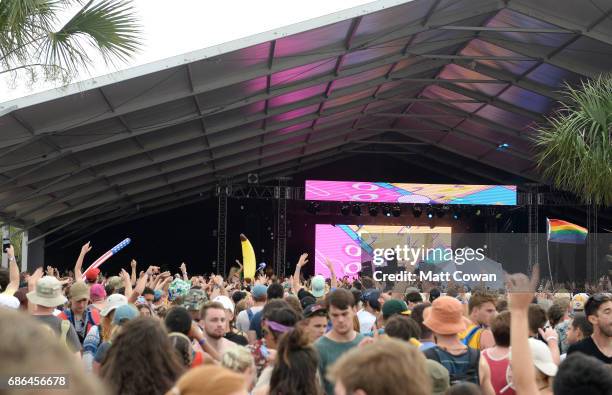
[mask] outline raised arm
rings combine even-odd
[[[120,276],[123,282],[124,288],[124,294],[128,299],[132,294],[132,284],[130,278],[130,276],[125,269],[121,269]]]
[[[189,279],[185,262],[182,262],[180,266],[180,269],[182,274],[182,278],[184,281],[188,281]]]
[[[43,269],[44,268],[40,267],[39,268],[35,270],[35,271],[28,279],[28,291],[30,292],[35,291],[38,280],[43,277]],[[36,311],[36,305],[33,303],[28,303],[28,311],[31,315],[32,314]]]
[[[137,280],[137,261],[134,259],[132,259],[130,264],[131,266],[131,272],[130,281],[132,286],[134,286]]]
[[[20,273],[17,264],[14,252],[14,246],[10,245],[6,250],[9,266],[9,282],[5,290],[3,290],[3,294],[7,294],[11,296],[19,289],[20,277]]]
[[[517,395],[531,395],[539,393],[536,382],[536,378],[534,365],[528,340],[529,336],[528,321],[528,308],[534,296],[534,291],[538,280],[539,274],[536,266],[531,281],[523,274],[514,274],[508,278],[509,284],[509,309],[511,313],[511,326],[510,331],[512,355],[511,358],[511,366],[513,374],[513,382]]]
[[[84,259],[86,255],[91,249],[92,248],[90,244],[90,242],[88,242],[82,246],[79,256],[76,261],[74,271],[75,281],[80,281],[82,278],[82,267]]]
[[[336,288],[338,287],[337,282],[337,280],[333,265],[333,263],[329,261],[329,260],[326,256],[324,260],[325,264],[325,265],[329,270],[330,271],[331,285],[332,288]]]
[[[302,253],[296,265],[295,271],[293,276],[292,285],[292,289],[293,293],[297,295],[297,293],[301,288],[300,279],[301,269],[304,265],[308,263],[308,254],[306,253]]]
[[[147,283],[149,275],[151,271],[151,267],[146,271],[148,272],[141,272],[140,276],[136,283],[136,285],[134,289],[129,297],[128,302],[130,303],[134,303],[137,299],[140,295],[141,296]]]

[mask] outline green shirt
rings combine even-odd
[[[349,342],[337,342],[332,340],[325,336],[320,337],[314,344],[319,354],[319,372],[323,382],[325,393],[329,395],[333,395],[334,391],[334,387],[333,383],[329,382],[326,377],[327,370],[329,366],[333,365],[336,360],[343,354],[359,344],[364,337],[362,334],[357,333],[355,339]]]

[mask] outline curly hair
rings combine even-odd
[[[280,338],[277,350],[277,360],[271,375],[269,395],[289,394],[300,395],[319,395],[323,394],[317,375],[319,359],[316,349],[310,344],[308,336],[302,327],[300,326],[282,335]]]
[[[157,319],[149,317],[139,317],[125,324],[122,331],[116,337],[101,368],[101,377],[107,384],[114,394],[129,395],[145,394],[161,395],[170,389],[184,370],[178,357],[165,330]]]

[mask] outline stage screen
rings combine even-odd
[[[427,184],[394,183],[376,182],[329,181],[307,180],[305,186],[305,200],[359,202],[442,204],[484,205],[517,205],[517,189],[515,185],[501,185]]]
[[[445,248],[451,246],[451,227],[407,226],[365,225],[343,225],[317,224],[315,239],[315,274],[320,274],[328,278],[330,274],[324,263],[326,258],[333,264],[337,277],[347,276],[352,277],[362,270],[362,263],[372,261],[372,251],[376,248],[392,248],[399,244],[417,247],[424,246],[428,248]]]

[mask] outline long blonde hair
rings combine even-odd
[[[233,347],[225,351],[221,357],[221,365],[235,372],[241,373],[245,373],[248,368],[254,366],[254,359],[252,355],[247,348],[241,347]]]

